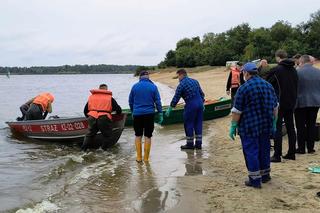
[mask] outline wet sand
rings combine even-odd
[[[192,165],[198,164],[207,169],[205,175],[189,175],[177,178],[177,186],[180,190],[180,196],[179,203],[168,212],[319,212],[320,206],[320,198],[316,197],[316,193],[320,190],[320,174],[313,174],[308,171],[308,167],[314,165],[320,165],[319,148],[319,142],[315,144],[316,153],[312,154],[296,155],[296,161],[287,160],[271,165],[272,173],[271,171],[272,179],[269,183],[263,184],[262,189],[255,189],[243,186],[247,176],[247,172],[239,138],[233,143],[228,137],[228,130],[231,117],[227,116],[223,118],[205,122],[207,130],[204,136],[204,152],[208,153],[207,157],[192,158],[190,161]],[[228,74],[223,67],[211,70],[197,73],[191,73],[190,77],[198,79],[208,99],[218,98],[225,95],[225,84]],[[174,72],[164,72],[151,75],[153,80],[166,84],[174,89],[178,83],[178,79],[173,79]],[[283,155],[287,150],[287,137],[284,137],[283,146]]]

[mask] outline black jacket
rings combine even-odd
[[[118,104],[114,98],[112,98],[112,111],[116,111],[117,114],[121,114],[122,113],[122,109],[121,108]],[[89,116],[87,115],[89,111],[88,108],[88,104],[87,102],[84,108],[84,114],[87,118]]]
[[[272,84],[274,88],[280,104],[280,109],[294,109],[295,107],[297,96],[297,91],[298,77],[296,69],[294,67],[295,64],[293,60],[289,59],[284,59],[284,60],[280,62],[277,66],[271,69],[270,72],[267,77],[267,81],[268,81]]]

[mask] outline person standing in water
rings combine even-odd
[[[181,146],[181,149],[202,149],[202,134],[203,116],[205,96],[202,90],[198,81],[194,79],[188,77],[187,73],[185,69],[179,69],[176,73],[180,82],[177,88],[174,96],[171,102],[170,106],[166,112],[166,116],[169,117],[172,110],[176,106],[182,96],[185,102],[184,113],[183,118],[184,116],[184,126],[186,137],[187,137],[186,144]],[[194,141],[194,136],[195,138],[195,144]]]
[[[84,109],[84,113],[86,117],[88,117],[89,132],[85,136],[81,149],[84,151],[86,151],[88,147],[93,141],[98,131],[101,131],[102,135],[107,139],[104,141],[108,141],[108,138],[111,137],[112,131],[112,117],[111,112],[116,111],[117,115],[123,113],[121,108],[112,96],[112,92],[108,88],[106,84],[101,84],[98,89],[94,89],[90,90],[91,94],[88,99],[88,101]],[[102,144],[102,149],[105,149],[107,146],[107,144]]]
[[[135,143],[137,156],[136,159],[137,162],[142,162],[142,137],[144,136],[145,139],[144,144],[144,156],[143,161],[148,163],[150,154],[151,144],[151,140],[154,129],[155,115],[155,107],[158,113],[159,119],[159,124],[161,124],[163,120],[162,108],[160,95],[157,87],[149,78],[149,71],[141,71],[139,77],[139,83],[134,84],[129,95],[129,104],[130,108],[133,118],[133,123],[135,134]]]

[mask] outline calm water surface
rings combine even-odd
[[[48,91],[54,94],[55,98],[52,115],[67,116],[82,116],[83,107],[89,94],[89,90],[96,87],[101,83],[106,83],[113,92],[115,98],[123,108],[128,108],[127,98],[131,87],[137,80],[130,75],[32,75],[27,76],[11,76],[10,80],[4,76],[0,76],[0,196],[0,212],[92,212],[160,212],[169,209],[177,204],[181,195],[176,187],[176,177],[187,175],[201,175],[205,173],[195,159],[205,157],[206,153],[189,153],[180,151],[179,146],[183,143],[184,133],[182,125],[175,125],[164,128],[156,125],[151,154],[151,163],[147,165],[140,165],[135,162],[134,133],[131,128],[125,129],[117,145],[108,151],[94,150],[88,153],[82,153],[77,145],[30,140],[18,140],[12,137],[10,131],[4,123],[20,116],[19,106],[32,97],[43,91]],[[164,104],[168,104],[173,95],[173,91],[169,87],[158,85]]]

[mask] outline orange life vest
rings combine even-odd
[[[231,70],[231,88],[236,88],[240,86],[240,69],[239,71],[236,67],[232,67]]]
[[[53,103],[54,99],[54,96],[52,94],[48,93],[41,93],[41,94],[35,97],[32,103],[40,105],[43,111],[47,111],[49,103]]]
[[[101,89],[94,89],[89,91],[93,94],[90,97],[89,95],[88,104],[88,108],[89,112],[88,115],[93,117],[97,119],[98,118],[103,115],[107,115],[109,119],[112,119],[112,114],[111,116],[112,108],[112,92],[107,90]]]

